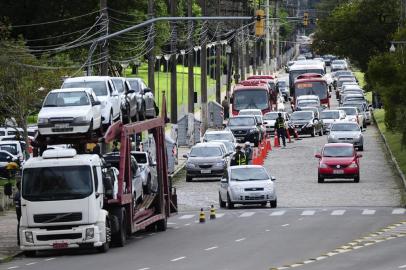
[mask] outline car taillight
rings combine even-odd
[[[356,162],[354,160],[349,166],[349,168],[357,168],[358,166]]]

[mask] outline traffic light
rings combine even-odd
[[[255,30],[255,35],[258,36],[264,36],[265,32],[265,14],[264,10],[257,10],[256,13]]]
[[[308,12],[304,12],[303,20],[303,24],[304,26],[308,26],[309,22],[309,13]]]

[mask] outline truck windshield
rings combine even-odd
[[[22,183],[22,197],[27,200],[32,201],[50,201],[65,200],[82,199],[87,197],[91,194],[93,190],[91,170],[90,166],[66,166],[62,167],[52,167],[30,168],[24,169]]]
[[[259,89],[258,90],[254,90],[248,89],[250,90],[239,90],[234,92],[234,110],[251,109],[258,109],[262,110],[264,109],[268,109],[268,99],[269,101],[267,90],[263,90]]]

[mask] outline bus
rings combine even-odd
[[[308,60],[304,60],[302,61],[297,61],[290,67],[289,72],[289,76],[290,94],[293,98],[295,96],[294,93],[294,83],[298,76],[299,76],[306,73],[314,73],[319,74],[323,77],[326,73],[325,64],[320,62],[321,61]]]
[[[295,80],[294,85],[294,93],[293,97],[295,103],[297,97],[305,95],[314,95],[319,97],[321,105],[330,108],[329,97],[329,90],[328,85],[325,79],[321,77],[317,76],[311,76],[314,75],[319,75],[317,74],[310,74],[307,76],[309,74],[303,74],[304,76],[299,76],[299,78]]]
[[[261,82],[253,83],[249,84],[245,82],[244,84],[239,84],[234,87],[232,95],[230,101],[232,108],[232,115],[238,115],[240,110],[245,109],[260,109],[263,114],[272,111],[272,104],[270,94],[270,88],[266,82]]]

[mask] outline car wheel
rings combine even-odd
[[[364,149],[363,145],[359,146],[358,149],[359,151],[363,151]]]
[[[324,183],[324,178],[319,175],[318,178],[318,183]]]
[[[187,175],[186,178],[186,182],[191,182],[192,181],[192,177]]]
[[[316,133],[315,127],[314,126],[311,133],[311,137],[315,137]]]
[[[97,251],[101,253],[105,253],[109,250],[111,239],[111,227],[108,219],[106,219],[105,227],[106,241],[103,245],[97,248]]]
[[[28,258],[32,258],[37,256],[37,251],[33,250],[26,250],[25,252],[24,250],[24,255]]]
[[[270,204],[271,208],[276,208],[277,206],[277,199],[276,199],[272,201],[270,201]]]
[[[354,181],[355,183],[359,183],[360,179],[360,175],[359,174],[354,177]]]
[[[367,125],[365,121],[363,123],[363,128],[366,129],[367,127]]]
[[[226,202],[222,201],[220,193],[219,194],[219,202],[220,208],[225,208],[226,206]]]
[[[232,203],[230,197],[228,193],[227,194],[227,203],[228,209],[233,209],[234,207],[234,203]]]

